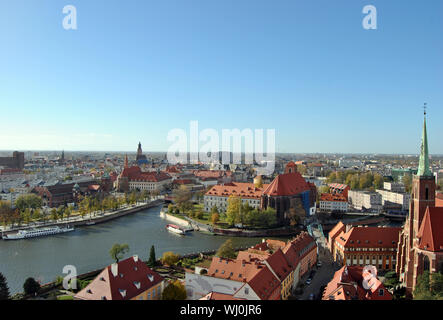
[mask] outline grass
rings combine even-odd
[[[58,300],[74,300],[74,297],[70,295],[60,295],[62,296],[58,296],[57,299]]]

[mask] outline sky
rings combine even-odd
[[[428,131],[430,153],[443,154],[441,123],[443,119],[443,0],[391,0],[163,0],[38,0],[0,0],[0,150],[54,150],[135,151],[140,140],[144,151],[166,151],[173,143],[167,140],[168,132],[177,128],[189,132],[190,121],[197,120],[200,130],[209,128],[221,133],[223,129],[275,129],[276,152],[296,153],[419,153],[424,101],[428,103]],[[377,8],[377,30],[365,30],[362,25],[366,4]],[[77,12],[77,30],[63,29],[65,5],[75,5]]]

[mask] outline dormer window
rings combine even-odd
[[[148,278],[150,282],[153,282],[154,280],[154,276],[152,275],[148,275]]]
[[[126,290],[120,289],[119,288],[119,292],[122,296],[124,299],[126,296]]]
[[[137,289],[140,289],[141,285],[141,283],[139,282],[134,281],[133,283]]]
[[[90,294],[92,294],[92,292],[89,288],[86,292]]]

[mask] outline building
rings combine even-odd
[[[188,299],[195,300],[205,297],[208,293],[215,292],[231,296],[236,299],[255,300],[280,300],[281,285],[279,280],[262,261],[258,259],[254,259],[250,261],[245,261],[213,257],[210,268],[206,270],[207,274],[186,273],[185,277],[186,281],[186,289]]]
[[[292,294],[300,280],[317,262],[317,247],[315,241],[307,232],[303,232],[294,239],[286,243],[278,240],[265,240],[261,243],[244,251],[239,252],[236,259],[226,259],[214,257],[209,268],[201,267],[196,268],[194,273],[186,272],[186,286],[188,299],[215,300],[275,300],[286,299]]]
[[[260,188],[256,187],[253,183],[244,183],[232,182],[230,183],[214,186],[209,190],[208,190],[204,196],[204,207],[206,212],[211,212],[212,207],[216,206],[219,212],[225,212],[227,208],[228,204],[228,200],[230,196],[236,196],[240,198],[243,204],[248,203],[250,207],[256,209],[260,209],[261,199],[264,190],[268,185],[264,185]]]
[[[16,169],[23,170],[24,166],[24,152],[22,152],[14,151],[12,157],[0,157],[0,166],[3,167],[12,169]]]
[[[373,265],[382,270],[395,270],[396,267],[398,238],[401,228],[387,227],[351,227],[340,222],[337,226],[330,231],[329,236],[329,245],[334,261],[346,266],[358,266]]]
[[[350,189],[351,188],[347,185],[345,184],[333,183],[328,185],[330,189],[330,193],[335,194],[341,194],[346,198],[346,202],[348,199],[348,193]]]
[[[36,194],[41,197],[44,206],[54,207],[65,206],[71,203],[76,202],[76,198],[80,195],[92,195],[102,191],[100,185],[97,181],[93,180],[85,180],[87,181],[71,182],[73,183],[56,184],[48,186],[37,186],[33,188],[31,192]]]
[[[358,191],[350,190],[348,194],[348,201],[355,209],[360,210],[380,211],[382,208],[382,196],[378,193],[374,192],[362,191]]]
[[[384,182],[384,190],[387,190],[393,192],[399,193],[403,193],[405,192],[405,188],[404,184],[396,182]]]
[[[162,172],[158,172],[154,171],[148,172],[142,171],[139,166],[135,166],[129,167],[127,158],[126,156],[124,168],[118,177],[116,183],[117,190],[121,192],[125,192],[134,190],[141,191],[160,191],[172,184],[172,178],[169,174]]]
[[[387,210],[393,208],[398,208],[403,211],[407,211],[409,208],[410,198],[410,194],[405,192],[402,193],[385,190],[376,190],[377,193],[381,195],[382,199],[382,204],[383,208]]]
[[[421,149],[417,174],[413,176],[411,201],[409,211],[409,215],[399,236],[398,249],[398,263],[396,271],[405,287],[408,295],[412,295],[416,285],[418,277],[425,271],[443,273],[443,208],[436,206],[436,185],[435,178],[430,169],[426,122],[426,113],[425,113],[422,136]]]
[[[322,300],[384,300],[392,300],[392,296],[377,277],[377,272],[375,267],[369,266],[365,268],[358,266],[345,266],[335,273],[333,278],[326,287],[323,293]]]
[[[143,155],[141,144],[139,141],[136,157],[136,162],[138,166],[142,165],[150,163],[145,155]]]
[[[331,212],[347,212],[348,210],[348,202],[345,196],[345,195],[339,193],[337,194],[323,193],[320,197],[319,205],[320,211]]]
[[[106,267],[92,282],[74,296],[75,300],[161,300],[162,293],[165,285],[165,281],[159,274],[152,270],[142,261],[136,255],[132,257]]]
[[[311,214],[311,208],[315,207],[317,193],[315,185],[307,182],[297,170],[296,164],[292,161],[286,165],[284,174],[280,174],[264,189],[261,201],[261,208],[265,209],[269,207],[276,209],[277,219],[280,224],[285,225],[304,222],[305,218]]]

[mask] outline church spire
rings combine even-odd
[[[127,168],[128,168],[128,158],[126,153],[125,158],[124,167]]]
[[[424,120],[422,136],[421,149],[419,164],[418,172],[417,175],[420,176],[432,176],[432,173],[430,169],[429,153],[428,148],[427,132],[426,123],[426,104],[425,102],[424,111]]]

